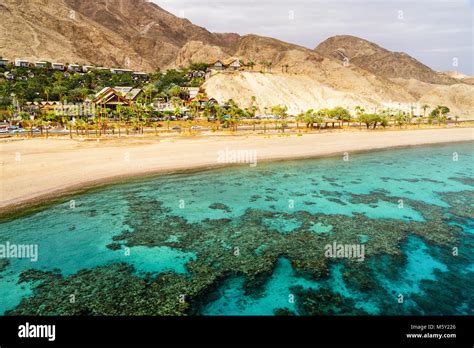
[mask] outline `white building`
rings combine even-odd
[[[68,69],[69,71],[73,71],[77,72],[81,71],[81,69],[80,65],[76,64],[70,64],[68,65]]]
[[[7,65],[9,61],[8,59],[0,58],[0,66],[5,66]]]
[[[129,74],[133,73],[133,70],[127,69],[126,69],[113,68],[109,70],[114,74],[122,74],[131,73]]]
[[[18,67],[29,67],[29,61],[17,58],[16,60],[15,58],[15,66]]]
[[[89,72],[90,70],[94,69],[94,66],[89,65],[85,65],[83,66],[82,67],[82,71],[85,73]]]
[[[47,62],[43,61],[39,61],[34,63],[36,68],[47,68]]]
[[[65,69],[65,65],[61,63],[52,63],[52,69],[55,70],[64,71]]]

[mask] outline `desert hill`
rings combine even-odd
[[[449,76],[436,72],[405,53],[401,52],[391,52],[371,42],[357,37],[345,35],[331,37],[317,46],[315,51],[324,56],[352,64],[378,75],[388,78],[403,78],[408,79],[413,78],[427,83],[446,84],[454,84],[460,82]]]

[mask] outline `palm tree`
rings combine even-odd
[[[296,121],[296,128],[299,129],[299,123],[304,121],[305,117],[305,113],[302,113],[302,112],[298,114],[295,119]]]
[[[49,96],[51,92],[51,87],[45,87],[44,92],[44,93],[46,97],[46,101],[49,102]]]
[[[143,87],[143,91],[145,95],[145,103],[148,104],[148,97],[151,101],[153,95],[157,93],[158,91],[157,87],[153,84],[148,84]]]
[[[430,108],[431,107],[427,104],[423,104],[425,105],[422,105],[423,113],[423,118],[427,117],[426,116],[426,110]]]

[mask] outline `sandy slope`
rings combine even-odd
[[[102,182],[135,175],[215,166],[221,165],[218,160],[220,150],[242,150],[257,151],[257,161],[277,159],[312,157],[334,154],[342,157],[343,153],[391,147],[474,140],[474,128],[458,128],[454,129],[442,129],[399,131],[344,132],[314,134],[306,134],[302,136],[268,137],[256,136],[212,137],[138,141],[134,140],[115,140],[100,142],[80,142],[69,140],[47,140],[43,139],[29,140],[4,141],[0,143],[1,174],[0,209],[38,199],[54,196],[67,191],[72,191],[84,186],[90,186]]]
[[[221,103],[233,98],[240,105],[246,107],[250,105],[251,96],[255,96],[261,113],[266,108],[279,104],[288,105],[290,113],[295,114],[310,109],[331,108],[335,106],[342,106],[353,111],[358,104],[370,113],[393,103],[401,103],[405,105],[419,105],[428,104],[432,109],[438,105],[447,105],[451,110],[451,115],[464,116],[474,116],[474,86],[465,84],[442,85],[426,83],[412,79],[408,80],[400,79],[384,80],[365,74],[361,74],[356,70],[342,67],[326,69],[326,74],[310,73],[286,73],[278,72],[266,73],[254,72],[220,73],[213,76],[203,85],[207,93]]]

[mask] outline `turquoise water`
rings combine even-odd
[[[255,168],[245,166],[194,173],[155,177],[112,186],[78,195],[69,200],[0,224],[0,244],[38,244],[38,262],[22,259],[0,260],[0,314],[81,315],[362,315],[411,315],[448,314],[465,315],[474,313],[474,164],[473,144],[461,144],[412,148],[351,155],[350,162],[335,158],[260,164]],[[333,243],[364,246],[365,257],[361,262],[349,257],[327,258],[324,247]],[[70,302],[72,293],[77,301]]]

